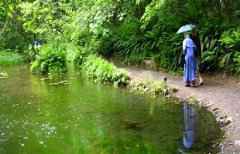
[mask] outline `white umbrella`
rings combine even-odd
[[[177,34],[188,32],[193,30],[196,26],[197,25],[190,24],[186,24],[188,25],[181,26],[177,32]]]

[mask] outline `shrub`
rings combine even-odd
[[[230,72],[236,73],[239,74],[240,72],[240,34],[240,28],[235,28],[237,29],[231,29],[223,33],[220,40],[224,51],[222,52],[222,56],[220,56],[219,61],[219,66]]]
[[[87,76],[95,81],[99,81],[105,83],[111,83],[115,85],[116,86],[126,86],[128,83],[129,79],[128,75],[124,72],[118,69],[112,64],[108,62],[102,58],[95,55],[90,55],[85,59],[84,63],[80,63],[82,64],[81,67],[84,72],[86,72]],[[80,61],[82,61],[81,59]]]
[[[36,60],[32,63],[31,68],[32,72],[35,72],[43,74],[52,73],[59,73],[66,72],[66,60],[65,49],[60,45],[56,45],[59,43],[50,43],[52,44],[47,44],[43,46],[40,50],[39,55],[37,55]]]
[[[235,49],[239,49],[240,47],[240,28],[235,28],[237,29],[231,29],[227,31],[224,32],[221,37],[221,42],[224,46],[225,45],[226,48],[231,50]]]
[[[86,59],[86,58],[88,55],[87,51],[85,50],[87,49],[81,48],[83,49],[79,50],[75,53],[73,61],[75,66],[77,67],[81,67],[84,63]]]

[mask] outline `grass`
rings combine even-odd
[[[20,64],[24,62],[24,57],[21,55],[15,52],[9,51],[0,51],[0,65],[11,65]]]

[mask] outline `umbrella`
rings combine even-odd
[[[181,26],[177,32],[177,34],[188,32],[193,30],[196,26],[192,24],[186,24],[188,25]]]

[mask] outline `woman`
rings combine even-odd
[[[196,52],[197,52],[195,43],[193,41],[190,37],[190,34],[186,33],[185,36],[185,38],[183,42],[183,53],[185,56],[184,73],[184,78],[185,86],[189,87],[190,86],[195,87],[196,85],[196,81],[195,83],[196,78],[197,64]]]
[[[197,64],[196,79],[197,85],[203,85],[203,79],[200,74],[200,69],[199,71],[200,67],[199,69],[201,58],[201,42],[197,31],[195,29],[192,31],[191,38],[192,39],[196,46],[196,52]]]

